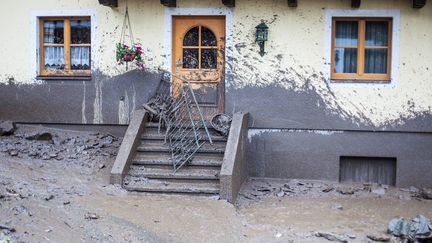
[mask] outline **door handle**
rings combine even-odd
[[[182,61],[179,59],[177,59],[175,65],[176,63],[176,74],[180,73],[179,72],[179,67],[183,65]]]

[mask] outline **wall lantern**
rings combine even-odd
[[[262,56],[264,56],[265,52],[264,47],[265,43],[268,39],[268,27],[263,21],[257,26],[256,27],[256,41],[260,47],[260,52],[258,53]]]

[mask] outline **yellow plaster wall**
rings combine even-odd
[[[279,86],[284,89],[304,92],[312,90],[320,95],[329,109],[342,109],[341,115],[348,119],[354,118],[362,123],[377,126],[400,123],[405,118],[410,118],[422,113],[432,114],[432,4],[428,3],[422,10],[412,9],[408,0],[363,0],[360,9],[400,9],[399,76],[393,86],[367,85],[330,85],[321,78],[325,66],[324,53],[324,18],[326,9],[350,9],[350,0],[299,0],[298,8],[288,8],[286,0],[237,0],[233,13],[233,37],[234,41],[233,60],[234,82],[229,84],[231,88]],[[31,12],[39,10],[61,10],[92,9],[96,11],[97,21],[96,43],[92,46],[96,51],[96,65],[101,73],[112,76],[126,72],[124,67],[115,64],[115,45],[119,38],[126,1],[119,0],[119,8],[113,9],[99,5],[97,0],[70,0],[66,1],[48,0],[3,0],[0,18],[1,33],[0,38],[0,82],[6,82],[11,78],[18,83],[34,83],[32,71],[31,41],[36,37],[31,36]],[[163,66],[164,52],[164,9],[159,0],[128,0],[130,15],[135,38],[144,45],[146,71],[154,71]],[[263,58],[258,55],[258,47],[254,42],[255,27],[263,19],[270,28],[269,40],[266,44],[267,53]],[[200,7],[204,8],[223,7],[220,1],[178,0],[178,7]]]

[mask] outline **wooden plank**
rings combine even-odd
[[[222,2],[225,6],[230,7],[235,7],[235,0],[222,0]]]
[[[351,7],[354,8],[359,8],[361,4],[361,0],[351,0]]]
[[[99,4],[110,7],[118,7],[118,0],[98,0],[99,2]]]
[[[161,2],[160,0],[161,4],[167,7],[176,7],[176,0],[161,0]]]
[[[297,0],[288,0],[288,6],[291,7],[297,7],[298,3],[297,4]]]
[[[417,9],[422,8],[425,6],[426,2],[426,0],[413,0],[412,7]]]

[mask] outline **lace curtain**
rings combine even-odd
[[[44,62],[45,70],[64,70],[65,66],[64,59],[65,59],[64,46],[64,20],[46,20],[43,25],[44,29],[44,51]],[[90,60],[91,52],[90,43],[91,35],[90,20],[71,20],[70,22],[71,32],[70,40],[71,38],[70,57],[70,68],[73,70],[90,70]],[[82,46],[73,46],[76,44]]]
[[[90,68],[90,47],[71,47],[71,69],[74,70],[85,70]]]

